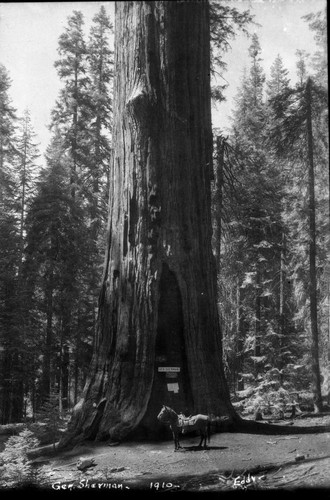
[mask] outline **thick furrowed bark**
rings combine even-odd
[[[156,385],[157,367],[155,357],[157,336],[162,329],[159,323],[160,300],[164,309],[172,297],[162,291],[161,280],[167,272],[177,298],[176,311],[177,322],[173,322],[173,339],[183,335],[173,356],[186,364],[185,384],[192,411],[234,416],[222,368],[221,342],[216,305],[216,270],[211,248],[210,177],[212,167],[212,149],[209,68],[209,40],[208,7],[205,2],[119,2],[116,6],[116,34],[114,101],[114,142],[115,146],[110,185],[109,245],[107,253],[103,285],[100,297],[99,329],[90,377],[85,387],[84,398],[80,403],[71,422],[69,436],[80,435],[87,437],[122,439],[144,422],[157,432],[156,410],[161,406]],[[102,408],[96,408],[102,400]]]

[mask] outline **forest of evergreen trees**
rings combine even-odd
[[[259,406],[274,407],[296,399],[291,397],[294,392],[312,392],[316,412],[322,408],[321,392],[329,396],[329,364],[330,360],[329,327],[329,200],[326,19],[321,12],[304,18],[315,35],[319,50],[311,56],[302,51],[297,51],[297,81],[291,84],[280,54],[276,58],[267,77],[262,66],[262,50],[256,33],[251,37],[247,55],[249,61],[236,96],[230,137],[224,137],[219,133],[215,150],[216,164],[214,195],[214,243],[219,260],[219,310],[221,318],[227,374],[232,391],[245,396],[244,405],[237,403],[242,412]]]
[[[87,41],[84,31],[84,20],[81,12],[74,11],[58,44],[59,59],[54,63],[63,86],[52,111],[51,122],[52,138],[46,153],[45,164],[40,160],[29,113],[20,118],[16,116],[14,106],[10,100],[10,78],[5,68],[1,65],[1,144],[0,191],[1,195],[0,250],[1,273],[0,296],[1,366],[0,389],[0,423],[19,421],[27,415],[34,415],[42,403],[55,391],[59,397],[60,407],[64,409],[76,404],[90,360],[98,305],[98,287],[102,270],[108,198],[108,180],[111,151],[111,86],[113,67],[113,52],[108,42],[113,26],[102,6],[95,16]]]
[[[230,134],[225,136],[220,130],[214,129],[214,177],[212,189],[213,243],[218,275],[218,304],[221,324],[225,371],[234,403],[243,415],[260,407],[289,401],[294,392],[312,394],[316,412],[322,409],[322,396],[330,397],[330,374],[329,207],[326,14],[320,11],[305,18],[320,49],[312,55],[297,50],[297,80],[291,83],[279,53],[268,76],[263,69],[262,48],[255,33],[248,40],[246,57],[248,61],[236,99]],[[80,397],[93,352],[106,237],[111,159],[113,53],[110,41],[113,24],[102,6],[95,16],[89,34],[85,34],[83,13],[74,10],[58,43],[58,60],[54,62],[62,86],[51,116],[51,140],[44,160],[40,156],[29,110],[19,118],[10,97],[11,80],[6,68],[0,64],[0,425],[35,418],[45,402],[56,395],[59,411],[71,410]],[[235,31],[246,31],[252,20],[250,15],[231,8],[231,24],[224,21],[224,7],[217,1],[212,10],[213,71],[224,71],[222,55]],[[212,95],[221,103],[224,89],[214,85]]]

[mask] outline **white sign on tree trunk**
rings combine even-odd
[[[180,367],[158,367],[158,371],[161,372],[180,372]]]
[[[173,391],[174,393],[178,393],[179,391],[179,387],[178,383],[168,383],[167,385],[168,391]]]

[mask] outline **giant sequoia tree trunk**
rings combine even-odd
[[[214,232],[215,248],[215,254],[217,269],[218,274],[220,270],[221,246],[222,219],[222,211],[223,197],[222,193],[223,187],[224,154],[224,150],[225,146],[223,137],[219,136],[216,141],[217,161],[217,165],[215,179],[216,189],[215,196],[215,200],[216,220]]]
[[[86,383],[83,398],[76,407],[64,444],[76,436],[92,439],[120,439],[140,430],[154,437],[160,430],[156,417],[164,402],[177,410],[236,416],[230,402],[222,367],[222,355],[216,303],[216,270],[211,248],[210,177],[212,169],[212,139],[211,135],[209,25],[207,2],[161,2],[120,2],[116,3],[114,110],[114,155],[110,185],[110,207],[107,255],[99,308],[99,326],[90,379]]]

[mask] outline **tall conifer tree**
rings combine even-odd
[[[60,78],[64,83],[52,114],[52,126],[58,126],[61,130],[63,141],[63,145],[69,153],[71,162],[71,170],[70,179],[72,196],[75,196],[77,188],[81,182],[81,176],[86,164],[88,153],[88,146],[86,138],[86,124],[88,124],[88,116],[89,102],[87,89],[88,85],[88,77],[86,73],[87,53],[83,30],[84,21],[82,12],[74,11],[72,15],[68,19],[68,25],[59,39],[59,46],[58,50],[60,58],[54,63]]]

